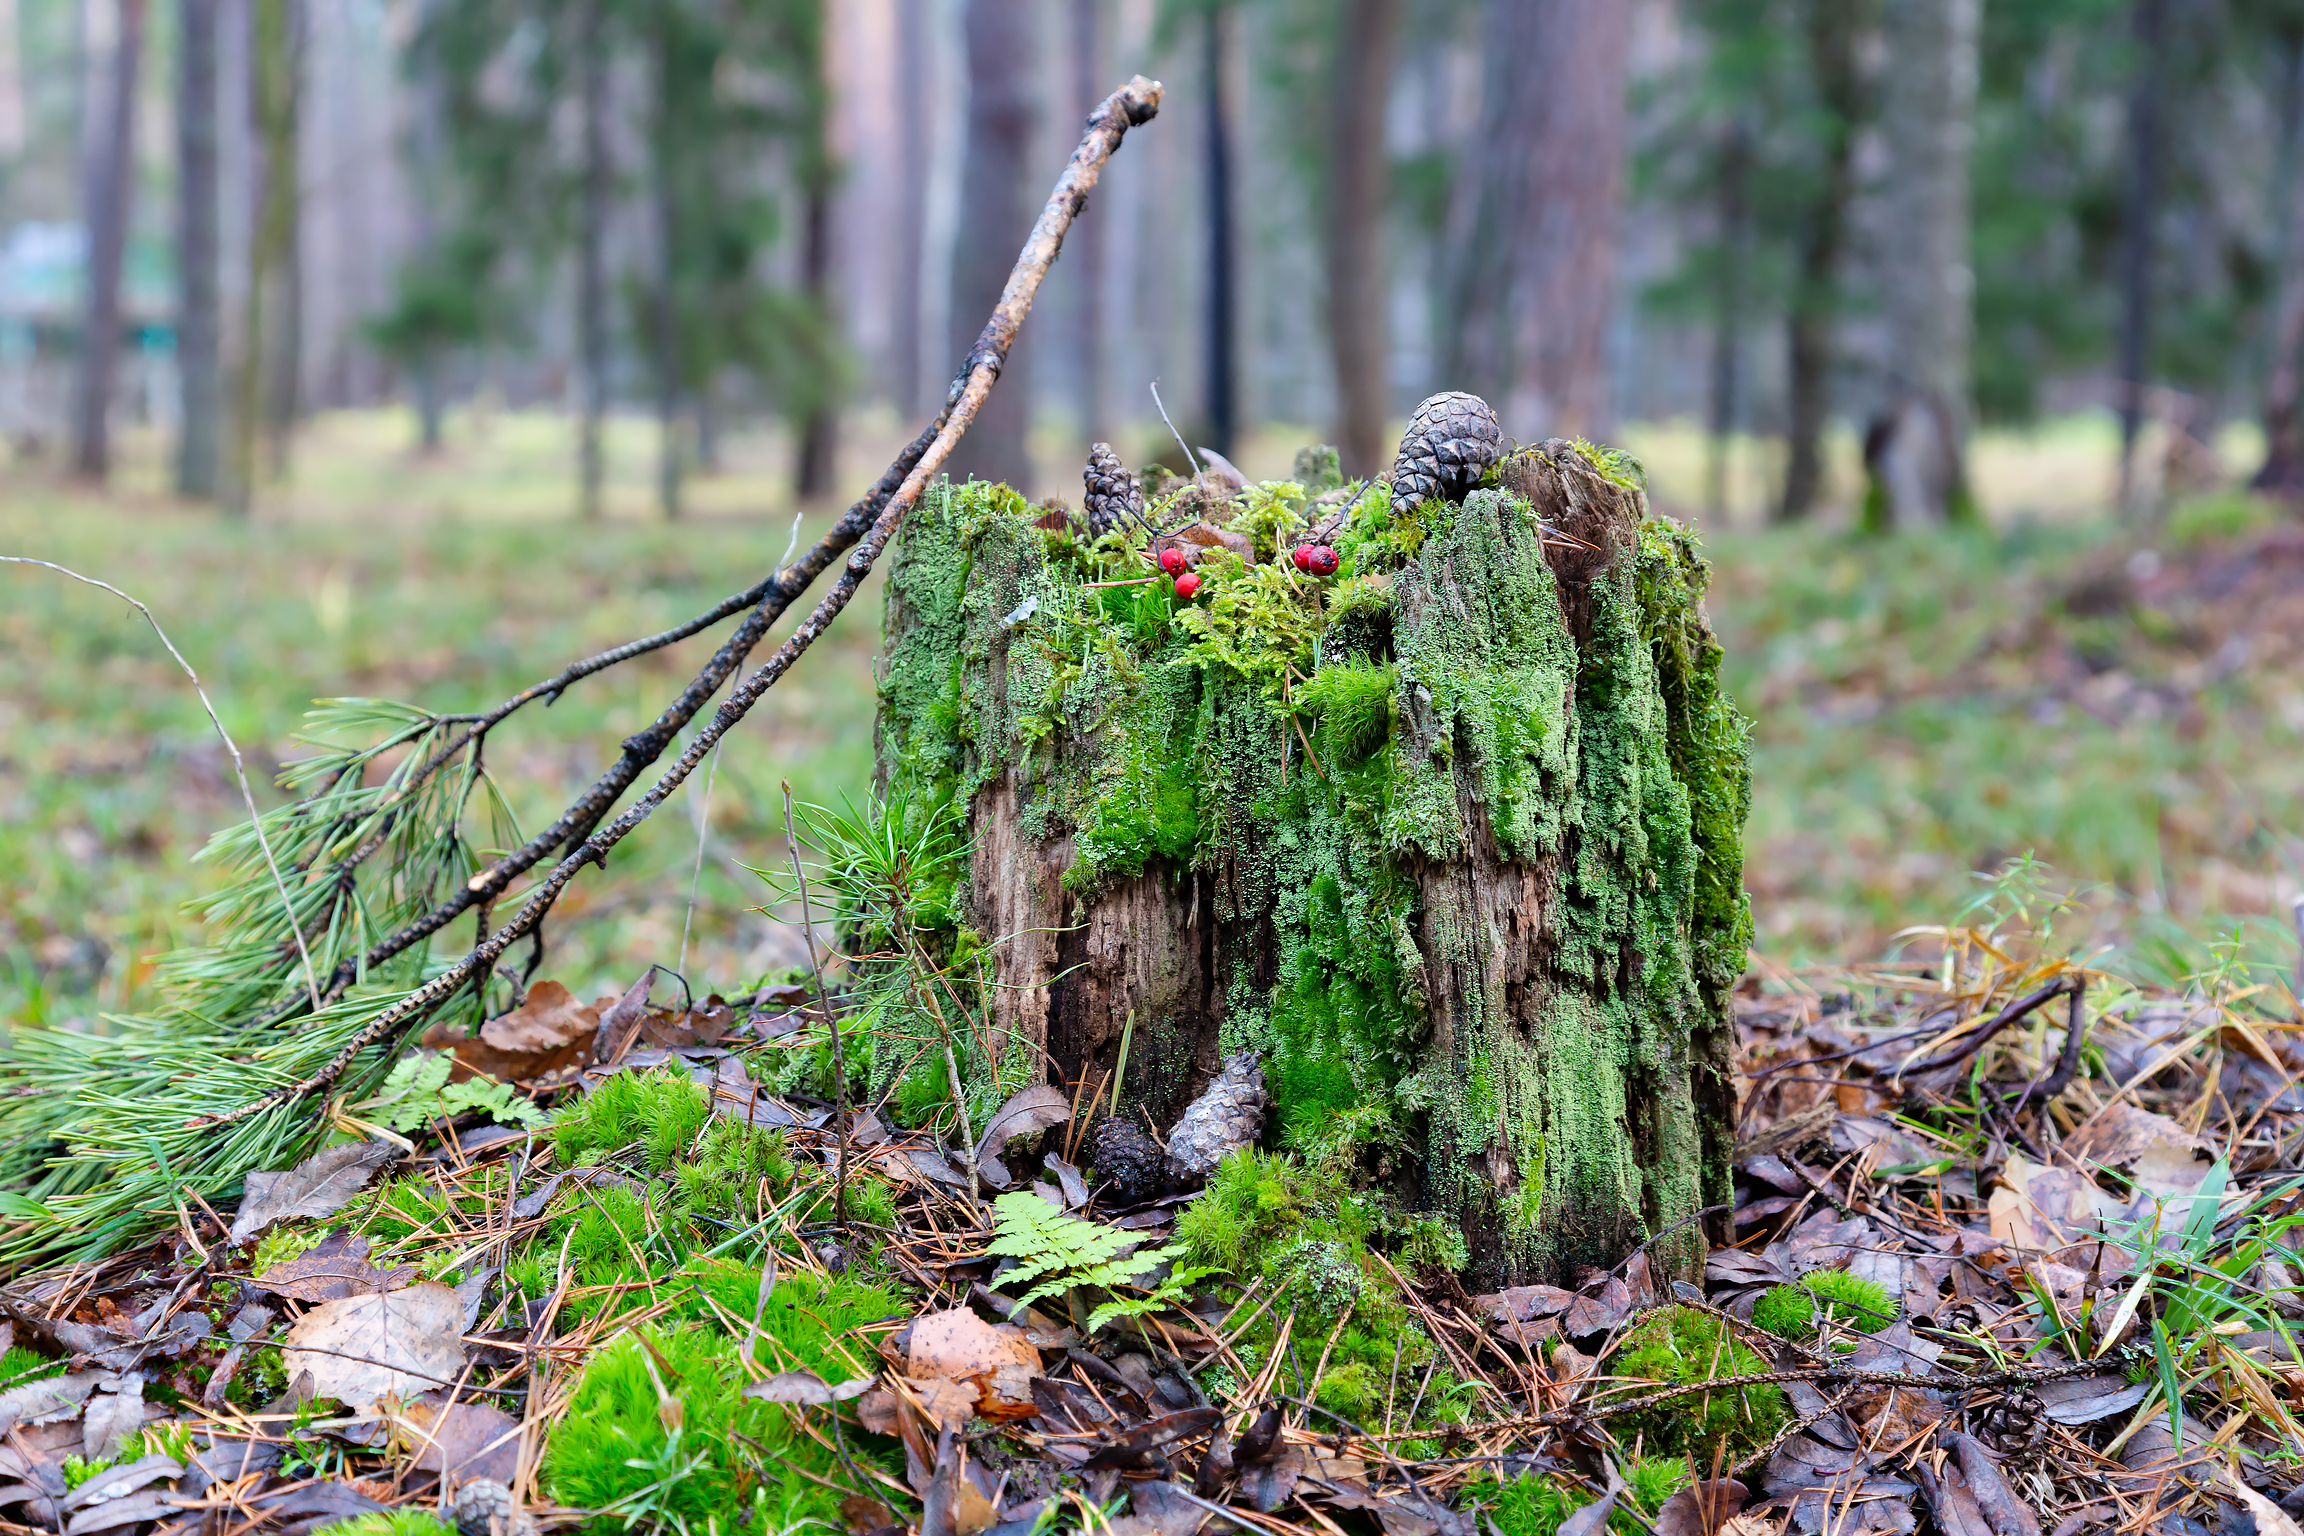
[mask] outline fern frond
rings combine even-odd
[[[1018,1259],[1019,1265],[1001,1278],[1000,1285],[1017,1285],[1039,1280],[1022,1298],[1026,1304],[1081,1285],[1108,1289],[1130,1284],[1182,1250],[1163,1247],[1124,1253],[1138,1239],[1126,1232],[1062,1213],[1033,1193],[1021,1192],[1001,1196],[994,1204],[996,1227],[990,1254]]]

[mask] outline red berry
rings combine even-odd
[[[1332,547],[1321,544],[1310,549],[1307,561],[1307,568],[1314,576],[1325,577],[1334,575],[1339,567],[1339,559]]]
[[[1309,571],[1311,567],[1311,559],[1314,546],[1308,545],[1298,545],[1293,551],[1292,557],[1294,565],[1301,571]]]
[[[1185,571],[1188,563],[1187,557],[1182,549],[1177,547],[1171,547],[1161,551],[1158,558],[1160,569],[1170,575],[1179,575]]]
[[[1198,575],[1188,572],[1177,577],[1174,584],[1174,589],[1178,598],[1188,601],[1194,597],[1202,584],[1201,579]]]

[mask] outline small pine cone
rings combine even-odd
[[[1463,392],[1446,392],[1429,397],[1416,408],[1399,447],[1392,472],[1393,505],[1404,512],[1435,496],[1460,501],[1502,455],[1502,431],[1495,413],[1482,398]]]
[[[1127,1120],[1115,1116],[1102,1119],[1091,1129],[1088,1140],[1090,1162],[1112,1204],[1131,1207],[1158,1198],[1165,1192],[1166,1174],[1161,1147],[1144,1130]]]
[[[456,1490],[451,1506],[452,1517],[461,1536],[536,1536],[537,1526],[533,1516],[519,1505],[510,1489],[503,1483],[487,1479],[477,1479],[464,1483]]]
[[[1194,1186],[1204,1183],[1226,1156],[1239,1148],[1253,1144],[1261,1134],[1267,1100],[1260,1060],[1254,1051],[1244,1050],[1227,1059],[1222,1073],[1202,1096],[1189,1105],[1169,1135],[1168,1170],[1176,1180]]]
[[[1084,474],[1086,515],[1093,535],[1100,535],[1117,527],[1126,527],[1142,516],[1145,505],[1144,494],[1135,477],[1126,469],[1110,444],[1099,442],[1092,445]]]

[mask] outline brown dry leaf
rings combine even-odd
[[[1016,1093],[993,1115],[976,1150],[978,1162],[999,1154],[1010,1140],[1067,1123],[1072,1117],[1070,1101],[1061,1091],[1049,1085],[1036,1085]]]
[[[140,1375],[131,1371],[121,1382],[118,1390],[99,1393],[88,1399],[83,1419],[84,1447],[83,1454],[89,1461],[109,1461],[117,1458],[126,1439],[141,1432],[147,1416]]]
[[[1657,1536],[1717,1536],[1744,1503],[1748,1492],[1743,1484],[1733,1479],[1693,1483],[1670,1496],[1659,1509],[1652,1526]]]
[[[963,1477],[956,1486],[952,1509],[953,1524],[959,1536],[976,1536],[998,1523],[999,1517],[995,1506]]]
[[[515,1085],[570,1073],[584,1064],[600,1025],[596,1008],[580,1003],[556,980],[533,983],[519,1008],[484,1023],[477,1037],[463,1037],[451,1023],[426,1030],[422,1044],[452,1053],[455,1062],[450,1081],[462,1081],[478,1075]]]
[[[462,1338],[465,1303],[454,1289],[434,1281],[422,1281],[403,1290],[380,1294],[357,1295],[323,1303],[301,1317],[284,1339],[284,1366],[289,1381],[309,1373],[314,1395],[336,1398],[361,1413],[373,1412],[379,1399],[389,1396],[407,1397],[455,1384],[466,1360]]]
[[[2102,1218],[2118,1214],[2125,1208],[2084,1176],[2064,1169],[2050,1168],[2013,1154],[2002,1168],[2002,1186],[1993,1190],[1988,1203],[1991,1236],[2018,1248],[2051,1252],[2100,1233]]]
[[[378,1269],[364,1260],[369,1246],[367,1238],[356,1234],[334,1234],[303,1254],[277,1264],[247,1282],[250,1287],[309,1303],[324,1302],[358,1294],[392,1291],[406,1284],[417,1275],[417,1265],[400,1265],[388,1271]]]
[[[644,1020],[647,1000],[655,975],[651,967],[619,998],[602,997],[593,1005],[599,1017],[599,1026],[593,1042],[592,1059],[595,1063],[612,1062],[632,1045]]]
[[[2234,1477],[2225,1480],[2225,1490],[2234,1495],[2253,1515],[2258,1536],[2304,1536],[2304,1528],[2278,1505]]]
[[[2127,1167],[2149,1148],[2162,1144],[2212,1150],[2211,1143],[2185,1130],[2172,1119],[2142,1109],[2123,1101],[2093,1116],[2061,1144],[2060,1153],[2084,1166],[2097,1165],[2113,1167]]]
[[[0,1435],[23,1425],[36,1425],[77,1418],[82,1404],[110,1374],[99,1370],[88,1370],[26,1382],[0,1392]]]
[[[973,1414],[979,1399],[979,1392],[974,1384],[937,1377],[921,1378],[905,1377],[904,1381],[933,1425],[939,1429],[962,1427]]]
[[[880,1500],[860,1495],[852,1495],[839,1501],[838,1510],[853,1536],[862,1536],[900,1523],[892,1510]]]
[[[399,1155],[400,1149],[390,1142],[373,1140],[326,1148],[293,1169],[282,1172],[258,1172],[247,1175],[244,1194],[228,1238],[235,1247],[251,1241],[279,1222],[300,1219],[320,1219],[334,1214],[353,1199],[376,1170]]]
[[[464,1401],[445,1406],[420,1399],[406,1404],[395,1417],[405,1429],[402,1438],[414,1448],[416,1470],[444,1473],[451,1486],[482,1478],[509,1485],[519,1473],[519,1423],[492,1406]]]
[[[988,1324],[964,1306],[918,1318],[911,1328],[907,1374],[913,1378],[936,1377],[957,1381],[987,1379],[1005,1366],[1020,1366],[1037,1376],[1041,1363],[1039,1352],[1025,1337],[1021,1327]]]
[[[859,1378],[831,1385],[814,1373],[804,1370],[791,1370],[748,1384],[741,1395],[752,1399],[798,1405],[826,1406],[862,1395],[872,1386],[872,1378]]]
[[[873,1389],[862,1394],[857,1403],[857,1416],[861,1426],[874,1433],[892,1436],[898,1434],[900,1406],[894,1394],[882,1389]]]
[[[1624,1281],[1610,1274],[1603,1282],[1595,1295],[1578,1295],[1567,1309],[1562,1322],[1563,1331],[1570,1336],[1581,1338],[1610,1332],[1627,1322],[1633,1309],[1631,1293]]]

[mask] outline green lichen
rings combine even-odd
[[[1640,520],[1626,552],[1567,590],[1547,559],[1545,516],[1500,478],[1459,505],[1436,499],[1395,517],[1385,484],[1367,486],[1334,539],[1343,572],[1321,583],[1280,559],[1318,478],[1253,487],[1221,508],[1189,489],[1164,502],[1247,535],[1261,559],[1225,554],[1202,564],[1203,593],[1184,604],[1117,533],[1087,545],[1031,527],[1038,510],[998,485],[934,486],[907,525],[889,587],[879,740],[882,787],[913,804],[969,806],[992,785],[1013,798],[1026,837],[1072,840],[1066,886],[1084,904],[1122,878],[1199,876],[1218,927],[1253,932],[1263,963],[1223,957],[1221,1043],[1266,1051],[1281,1142],[1321,1167],[1422,1168],[1424,1202],[1501,1231],[1502,1248],[1474,1252],[1482,1271],[1558,1272],[1620,1252],[1722,1195],[1731,1095],[1722,1069],[1728,1000],[1751,930],[1740,882],[1742,825],[1749,798],[1743,724],[1719,689],[1719,651],[1700,612],[1705,570],[1692,535],[1661,519]],[[1638,501],[1638,465],[1589,445],[1552,445],[1520,457],[1575,495]],[[1471,887],[1433,872],[1479,860],[1536,872],[1518,917],[1480,907]],[[1142,1018],[1130,1076],[1155,1069],[1175,1019]],[[1531,969],[1497,985],[1501,922],[1542,924],[1510,963]],[[1692,1259],[1693,1230],[1658,1249],[1668,1263]]]

